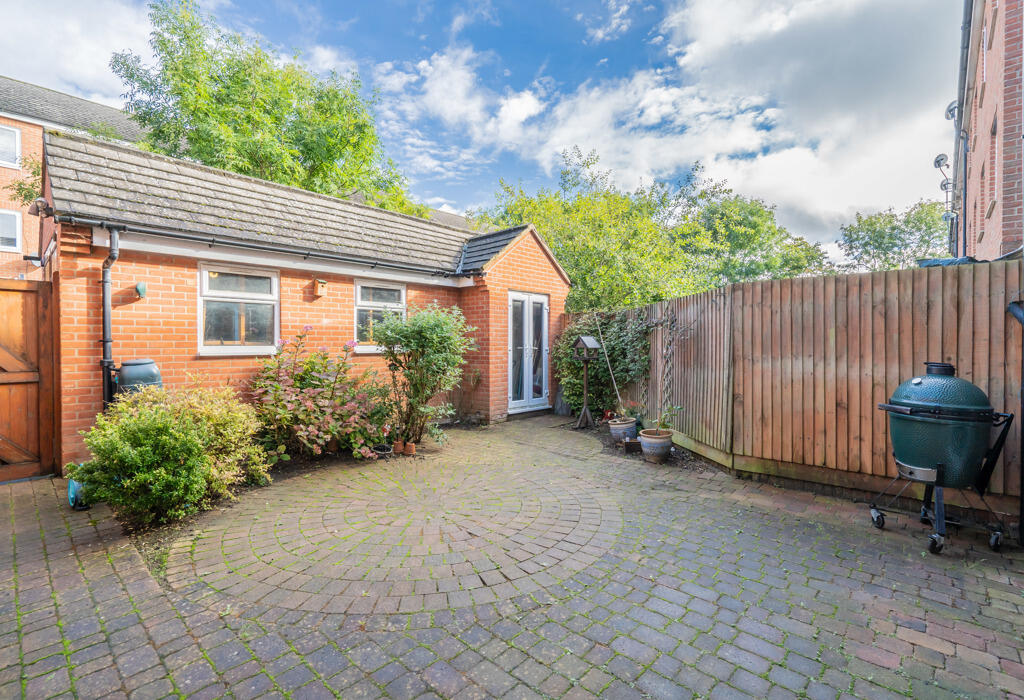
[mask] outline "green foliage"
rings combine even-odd
[[[250,385],[262,430],[262,436],[272,462],[290,459],[291,454],[299,453],[308,456],[317,456],[336,449],[351,452],[354,457],[375,458],[372,448],[374,441],[380,438],[391,412],[384,389],[377,385],[369,372],[355,374],[349,357],[355,341],[347,343],[339,355],[331,355],[325,347],[311,352],[307,348],[307,336],[312,327],[307,325],[293,340],[283,342],[276,354],[263,360]]]
[[[38,198],[42,196],[42,165],[40,159],[30,155],[22,158],[22,170],[27,171],[29,175],[24,175],[6,185],[4,189],[10,193],[10,199],[25,206],[29,206]]]
[[[197,384],[183,389],[148,388],[136,393],[121,395],[85,434],[85,441],[94,458],[82,465],[69,465],[69,476],[85,484],[87,500],[105,500],[128,520],[138,526],[173,521],[197,511],[214,500],[231,496],[231,489],[241,484],[265,484],[269,482],[265,452],[254,441],[259,425],[253,408],[241,400],[230,387],[204,388]]]
[[[574,150],[565,153],[559,189],[541,189],[533,195],[502,180],[495,207],[474,214],[482,226],[494,228],[534,223],[573,283],[566,305],[572,311],[624,308],[696,293],[730,282],[785,277],[832,270],[822,247],[790,234],[776,223],[773,209],[759,200],[734,195],[721,184],[703,179],[698,165],[678,184],[658,182],[627,191],[614,186],[612,172],[597,169],[598,156]]]
[[[392,314],[374,326],[374,341],[381,346],[391,375],[392,397],[395,408],[397,437],[412,442],[420,442],[424,433],[428,431],[436,439],[444,439],[437,422],[453,414],[452,404],[433,402],[437,396],[455,388],[461,379],[466,353],[477,348],[471,334],[476,329],[468,325],[460,309],[431,304],[424,308],[411,312],[407,320]]]
[[[565,153],[560,188],[553,190],[543,188],[533,195],[502,180],[494,208],[475,213],[484,226],[498,228],[533,223],[567,273],[573,285],[566,304],[571,311],[628,307],[702,291],[712,283],[705,254],[712,241],[698,239],[699,232],[685,245],[674,233],[677,224],[699,199],[710,196],[715,189],[699,179],[697,171],[679,185],[656,183],[627,192],[613,185],[611,172],[597,170],[597,156],[592,153],[584,157],[578,148]]]
[[[706,202],[682,228],[686,233],[684,238],[691,236],[693,228],[701,232],[696,240],[703,241],[706,235],[712,241],[716,250],[714,267],[717,286],[748,281],[787,278],[808,274],[825,274],[835,271],[821,245],[791,234],[776,222],[774,208],[762,201],[737,195],[729,195]]]
[[[942,218],[946,206],[940,202],[922,200],[903,211],[897,212],[892,209],[869,215],[856,214],[855,222],[842,227],[842,237],[838,244],[850,261],[848,267],[852,271],[871,271],[913,268],[919,259],[935,257],[946,257],[949,226]]]
[[[105,413],[98,416],[95,426],[85,434],[85,442],[94,457],[80,466],[69,465],[68,475],[84,484],[84,496],[88,502],[105,501],[121,515],[134,524],[143,526],[177,520],[199,510],[206,493],[210,461],[204,449],[204,428],[191,419],[178,417],[169,406],[131,400],[118,400]]]
[[[200,12],[192,0],[160,0],[150,5],[151,45],[157,63],[153,66],[144,65],[140,57],[130,52],[115,53],[110,66],[126,85],[129,112],[148,132],[146,143],[151,150],[168,155],[193,159],[208,165],[333,196],[359,195],[368,203],[424,217],[429,209],[411,202],[405,193],[405,182],[392,163],[384,157],[370,102],[360,96],[361,84],[357,75],[320,77],[307,70],[295,58],[282,64],[274,52],[254,41],[222,29]]]
[[[649,333],[651,326],[643,312],[632,318],[623,312],[585,314],[576,319],[554,342],[552,352],[552,360],[565,400],[574,411],[578,412],[583,406],[583,362],[574,356],[572,346],[579,335],[590,335],[603,340],[620,392],[626,384],[639,380],[648,374],[650,365],[650,350]],[[643,415],[643,408],[635,405],[618,406],[618,400],[603,352],[598,359],[589,363],[589,404],[592,410],[616,409],[626,414]]]

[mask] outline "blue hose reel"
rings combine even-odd
[[[84,488],[83,484],[73,479],[68,479],[68,486],[67,490],[69,506],[75,510],[87,510],[90,506],[84,501]]]

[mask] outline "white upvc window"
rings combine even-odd
[[[13,168],[21,170],[21,133],[19,129],[8,126],[0,126],[0,167]]]
[[[276,352],[280,323],[280,300],[279,277],[278,272],[254,268],[201,264],[199,275],[199,319],[198,330],[199,354],[204,355],[264,355]]]
[[[7,210],[0,210],[0,251],[7,252],[22,253],[22,216],[20,212]]]
[[[406,311],[406,287],[401,284],[355,280],[355,291],[354,323],[357,345],[355,349],[356,353],[371,353],[380,352],[381,348],[374,342],[373,331],[374,324],[380,322],[389,315],[396,314],[404,318]]]

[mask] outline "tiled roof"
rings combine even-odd
[[[527,225],[519,226],[477,236],[470,239],[466,242],[458,268],[459,273],[463,274],[478,271],[489,261],[500,252],[511,242],[530,226]]]
[[[0,75],[0,112],[21,116],[81,131],[110,128],[122,140],[133,142],[143,139],[144,130],[123,111],[87,100]]]
[[[231,240],[338,254],[421,269],[457,273],[465,242],[473,240],[472,260],[486,254],[491,238],[500,239],[506,232],[473,238],[473,232],[339,198],[322,195],[147,152],[126,145],[98,141],[80,136],[49,132],[45,135],[47,168],[52,187],[53,205],[58,213],[177,232],[212,235],[227,245]]]

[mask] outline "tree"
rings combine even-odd
[[[159,0],[150,6],[151,46],[157,62],[152,66],[144,65],[140,57],[128,51],[114,54],[110,67],[126,83],[128,110],[137,121],[148,130],[144,145],[157,152],[176,157],[189,158],[211,166],[333,196],[361,195],[366,202],[425,217],[428,208],[412,203],[405,192],[403,179],[392,162],[385,158],[376,128],[371,103],[360,96],[361,84],[357,75],[319,77],[302,66],[296,58],[283,62],[260,43],[220,28],[190,0]]]
[[[38,198],[42,196],[42,163],[37,157],[29,155],[22,159],[22,170],[27,171],[27,175],[22,175],[5,186],[5,190],[10,193],[10,198],[24,206],[29,206]]]
[[[566,305],[573,311],[606,310],[640,305],[702,291],[731,282],[784,277],[832,270],[822,247],[790,234],[776,223],[773,209],[759,200],[736,196],[722,184],[703,179],[699,165],[677,184],[658,182],[627,191],[614,186],[612,172],[597,169],[598,157],[593,153],[584,157],[578,147],[564,154],[559,189],[540,189],[535,195],[502,181],[495,207],[476,214],[485,226],[496,227],[534,223],[573,282]]]
[[[776,222],[774,208],[761,200],[731,194],[704,203],[685,228],[700,228],[716,246],[716,285],[767,279],[789,278],[807,274],[825,274],[833,271],[833,267],[821,245],[791,234]]]
[[[901,269],[915,266],[917,261],[923,258],[946,256],[948,225],[943,219],[944,203],[923,200],[898,213],[891,208],[868,216],[857,213],[855,222],[842,227],[842,237],[839,241],[839,246],[849,260],[848,268],[855,271],[871,271]]]
[[[679,184],[656,183],[627,192],[613,185],[611,172],[598,170],[596,154],[583,155],[578,148],[563,154],[564,163],[558,189],[542,188],[532,195],[523,190],[502,180],[494,208],[476,212],[477,219],[485,226],[496,228],[534,223],[573,283],[566,303],[572,311],[624,308],[701,291],[712,285],[707,254],[712,245],[699,230],[684,243],[674,232],[699,200],[712,196],[716,186],[702,180],[697,169]]]

